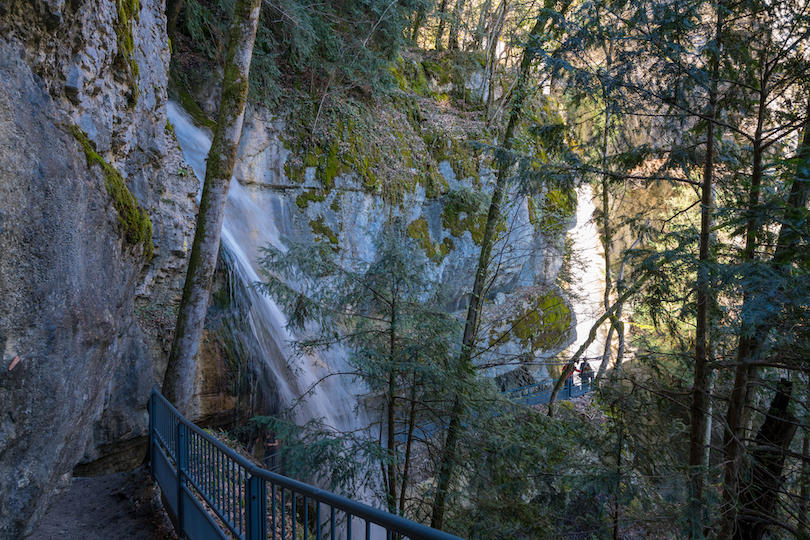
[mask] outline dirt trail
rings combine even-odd
[[[37,530],[30,536],[28,540],[108,540],[112,538],[120,540],[170,540],[176,537],[166,514],[159,502],[158,492],[149,479],[147,468],[140,468],[130,472],[91,478],[75,477],[69,491],[51,507]]]

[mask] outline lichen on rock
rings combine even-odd
[[[128,188],[120,172],[105,161],[95,150],[93,143],[79,127],[72,125],[66,125],[65,130],[76,138],[83,149],[88,165],[96,164],[100,166],[103,172],[105,180],[105,188],[112,199],[113,205],[117,211],[123,230],[125,240],[132,245],[142,244],[146,259],[151,259],[154,249],[152,237],[152,222],[145,210],[140,206]]]

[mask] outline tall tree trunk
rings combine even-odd
[[[737,501],[740,488],[739,484],[740,466],[745,449],[746,426],[750,412],[749,407],[754,395],[752,384],[756,368],[749,363],[759,355],[761,342],[759,337],[762,326],[758,321],[746,321],[745,316],[757,296],[755,292],[746,289],[743,293],[742,319],[737,353],[734,384],[726,417],[727,429],[724,443],[725,457],[725,468],[723,494],[723,516],[724,538],[728,537],[731,528],[736,521]],[[760,232],[760,222],[757,208],[759,204],[762,178],[762,139],[767,103],[766,80],[762,79],[760,83],[757,125],[753,143],[752,173],[747,212],[749,216],[746,228],[746,240],[743,259],[745,263],[753,263],[756,257],[757,240]]]
[[[482,46],[487,27],[487,22],[490,18],[491,0],[485,0],[479,14],[478,22],[472,37],[472,42],[470,43],[469,50],[474,51],[478,51]]]
[[[706,352],[706,346],[709,330],[709,253],[712,216],[712,196],[714,176],[714,157],[715,121],[717,102],[717,85],[713,81],[709,96],[708,126],[706,130],[706,160],[703,167],[703,184],[701,188],[700,211],[700,244],[698,250],[698,273],[695,285],[697,300],[697,313],[695,329],[695,370],[692,388],[691,428],[689,433],[690,503],[692,507],[690,514],[697,522],[698,527],[702,530],[704,504],[703,503],[703,481],[705,477],[704,464],[703,438],[706,428],[706,414],[708,362]],[[712,78],[716,82],[719,66],[719,61],[716,55],[712,60]],[[719,42],[722,20],[718,14],[717,29],[717,38]]]
[[[387,496],[388,508],[389,512],[396,514],[396,477],[397,471],[395,437],[396,433],[395,418],[396,396],[396,358],[395,354],[396,344],[397,307],[396,300],[398,292],[396,282],[392,289],[391,317],[389,333],[389,344],[390,360],[387,402],[387,422],[388,426],[387,437],[387,448],[389,452]]]
[[[719,74],[719,52],[715,52],[711,61],[711,77],[709,93],[709,104],[707,114],[706,153],[701,191],[701,225],[699,243],[699,259],[696,284],[696,309],[695,360],[690,419],[690,439],[689,472],[690,480],[689,515],[692,522],[691,534],[697,536],[703,528],[705,506],[703,493],[705,474],[704,450],[703,443],[706,427],[707,382],[708,366],[707,355],[709,286],[710,240],[713,209],[713,194],[715,139],[715,121],[717,113],[717,81]],[[723,6],[718,6],[715,33],[715,50],[720,50],[723,24]]]
[[[491,118],[492,108],[495,98],[495,84],[498,60],[497,47],[504,25],[506,14],[508,10],[508,0],[502,0],[499,6],[498,17],[493,23],[487,45],[487,63],[485,68],[484,83],[484,92],[486,103],[485,113],[487,118]]]
[[[497,226],[501,220],[501,203],[505,193],[509,170],[513,161],[511,155],[514,133],[522,114],[523,104],[529,79],[529,71],[538,51],[536,47],[529,46],[525,49],[521,63],[519,80],[516,90],[509,121],[501,148],[497,151],[498,171],[486,222],[477,269],[469,304],[458,365],[458,377],[461,382],[468,377],[472,369],[472,353],[480,315],[483,305],[483,297]],[[448,428],[448,432],[437,469],[437,484],[431,520],[431,527],[442,530],[447,495],[455,462],[456,449],[461,426],[461,419],[465,409],[461,391],[456,391]],[[542,18],[537,20],[529,36],[538,36],[546,24],[546,19]]]
[[[460,28],[462,20],[465,0],[456,0],[456,4],[451,21],[448,42],[448,49],[451,51],[458,51],[460,48],[459,40]]]
[[[426,15],[424,8],[419,8],[416,13],[412,29],[411,36],[411,40],[414,44],[418,46],[420,34],[421,29],[424,23]]]
[[[767,322],[755,321],[752,328],[742,332],[738,347],[734,386],[726,418],[727,428],[724,444],[725,453],[724,516],[724,534],[720,537],[727,538],[731,535],[731,528],[736,519],[736,500],[739,489],[739,467],[744,447],[743,443],[744,429],[747,423],[747,409],[752,397],[752,377],[756,372],[755,367],[749,365],[750,360],[760,353],[762,336],[768,333],[769,326]],[[790,263],[797,247],[799,236],[793,229],[793,224],[805,213],[810,193],[810,113],[805,119],[801,144],[797,151],[798,163],[784,213],[775,250],[770,262],[777,268]],[[753,260],[757,225],[754,205],[758,202],[759,186],[754,183],[761,178],[762,157],[761,142],[754,141],[754,167],[749,205],[752,216],[749,220],[746,241],[746,259]],[[757,300],[754,294],[745,293],[742,310]],[[764,104],[765,96],[761,96],[760,102]]]
[[[810,461],[807,457],[810,453],[810,435],[805,429],[802,445],[802,456],[803,454],[800,476],[800,497],[798,505],[799,512],[798,519],[798,530],[801,538],[805,538],[810,528],[810,519],[808,519],[808,511],[810,507],[807,500],[810,499]]]
[[[443,41],[445,28],[445,21],[447,9],[447,0],[442,0],[439,9],[438,17],[439,21],[435,41],[435,49],[438,51],[444,51]]]
[[[798,425],[796,419],[787,409],[791,400],[792,383],[783,378],[778,384],[776,394],[754,443],[754,448],[751,453],[751,466],[750,483],[742,488],[739,495],[740,510],[737,514],[732,540],[761,540],[773,513],[783,481],[782,477],[786,454]]]
[[[238,0],[229,34],[229,45],[218,121],[208,159],[195,234],[171,351],[163,384],[163,393],[183,414],[187,414],[193,392],[197,356],[210,294],[210,290],[219,250],[222,224],[229,185],[237,155],[249,85],[248,80],[249,70],[262,0]]]
[[[411,400],[408,421],[408,432],[406,442],[406,446],[404,458],[402,480],[400,490],[399,515],[404,516],[405,514],[406,492],[408,487],[410,468],[410,463],[413,441],[413,435],[415,427],[416,413],[416,401],[417,375],[414,371],[412,382],[410,400]]]

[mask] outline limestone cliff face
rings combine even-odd
[[[166,303],[177,297],[195,213],[196,180],[179,175],[181,155],[166,123],[165,104],[168,59],[162,1],[120,2],[114,0],[65,2],[50,0],[0,2],[0,235],[0,538],[17,538],[30,532],[48,506],[55,489],[67,480],[76,463],[106,456],[110,442],[144,434],[146,396],[162,370],[149,353],[154,343],[143,334],[133,315],[136,296]],[[135,242],[121,215],[122,198],[136,201],[151,222],[154,257],[147,257],[147,241]],[[109,184],[117,174],[129,190],[114,192]]]
[[[339,173],[330,178],[329,150],[318,158],[296,155],[290,148],[296,146],[286,120],[261,107],[251,106],[246,117],[234,176],[271,217],[281,235],[295,240],[332,243],[346,262],[375,260],[375,244],[386,224],[398,219],[434,262],[432,279],[446,287],[447,309],[465,316],[479,257],[489,198],[495,182],[495,173],[488,166],[485,152],[473,152],[465,158],[476,166],[454,166],[455,156],[434,160],[438,187],[427,192],[424,177],[403,188],[401,196],[394,203],[355,168],[333,166]],[[514,369],[517,364],[501,365],[507,360],[530,360],[554,355],[573,341],[571,304],[554,284],[562,262],[562,237],[571,219],[537,206],[536,200],[512,189],[501,208],[505,218],[494,249],[495,259],[486,297],[497,307],[485,311],[481,333],[491,349],[479,356],[479,363],[494,366],[485,372],[492,376]],[[408,133],[408,126],[391,111],[390,131],[412,144],[414,133]],[[304,163],[297,172],[292,163]],[[359,163],[363,156],[348,156]]]

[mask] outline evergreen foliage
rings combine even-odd
[[[261,261],[262,273],[268,280],[256,286],[277,299],[288,318],[288,328],[299,336],[293,345],[299,354],[318,354],[333,348],[346,348],[350,375],[362,380],[372,424],[359,427],[363,435],[334,433],[334,426],[326,426],[318,419],[301,428],[291,428],[281,422],[271,425],[285,434],[284,457],[291,471],[307,479],[328,473],[330,486],[353,494],[375,486],[368,478],[348,471],[364,470],[366,475],[374,475],[382,467],[384,478],[382,490],[391,512],[405,513],[409,480],[410,458],[413,448],[438,429],[443,401],[455,384],[448,374],[454,353],[453,344],[460,327],[457,321],[441,309],[443,303],[437,286],[429,280],[429,263],[419,246],[397,222],[378,241],[376,259],[370,262],[358,260],[344,261],[326,242],[306,243],[289,242],[285,252],[268,246]],[[354,461],[348,468],[342,460]]]
[[[393,83],[386,67],[395,60],[401,47],[406,43],[404,33],[411,13],[426,6],[426,0],[409,0],[402,2],[375,0],[318,3],[305,0],[278,0],[263,3],[260,26],[257,35],[251,74],[251,99],[270,103],[282,97],[279,81],[287,82],[292,78],[308,86],[315,99],[334,91],[353,91],[368,94]],[[228,24],[235,0],[186,0],[184,12],[179,23],[182,32],[191,39],[192,45],[216,63],[222,63]]]

